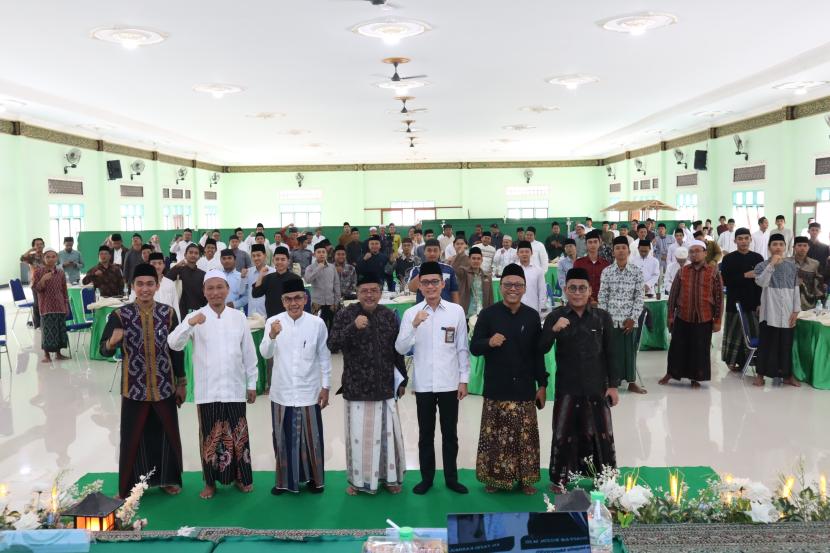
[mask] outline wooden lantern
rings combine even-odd
[[[123,500],[108,497],[100,493],[96,492],[87,496],[77,504],[65,512],[61,513],[62,516],[73,517],[74,521],[74,527],[77,529],[84,529],[95,532],[113,530],[115,527],[115,511],[124,504]]]

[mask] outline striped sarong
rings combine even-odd
[[[748,351],[745,345],[741,323],[737,312],[732,312],[726,311],[724,329],[722,340],[721,359],[728,365],[737,365],[742,367],[744,365]],[[744,316],[747,320],[749,331],[751,337],[758,337],[759,327],[758,316],[754,310],[749,312],[744,312]]]
[[[197,405],[200,439],[200,450],[203,475],[206,484],[214,486],[217,481],[225,485],[237,482],[244,486],[251,485],[253,481],[248,425],[246,417],[246,404],[242,402],[215,402]]]
[[[276,461],[276,489],[298,492],[300,484],[310,482],[316,487],[324,487],[324,449],[321,410],[319,405],[296,407],[284,406],[271,401],[273,433],[273,444]]]
[[[359,491],[374,493],[378,490],[379,482],[393,487],[402,484],[406,468],[404,444],[396,401],[392,398],[381,401],[345,401],[345,431],[347,478],[350,485]]]

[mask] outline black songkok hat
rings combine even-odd
[[[740,227],[742,228],[737,229],[734,235],[736,239],[738,236],[747,235],[751,235],[751,233],[749,229],[744,227]]]
[[[520,249],[524,248],[531,249],[532,251],[532,246],[530,242],[526,240],[523,240],[518,242],[517,251]]]
[[[148,259],[150,261],[160,260],[163,261],[164,257],[163,253],[159,252],[154,252],[152,253],[151,253]]]
[[[287,256],[285,257],[290,257],[288,248],[284,246],[280,246],[276,248],[275,249],[273,255],[273,256],[282,255]]]
[[[502,282],[506,276],[518,276],[525,280],[526,280],[525,275],[523,268],[519,265],[514,263],[511,263],[504,268],[502,272]]]
[[[338,244],[334,249],[335,252],[340,251],[345,251],[345,247],[342,245]]]
[[[220,253],[220,257],[226,257],[226,256],[235,258],[235,254],[233,250],[229,248],[225,248],[227,249],[223,249]]]
[[[330,246],[330,243],[326,240],[322,240],[315,245],[314,248],[315,251],[319,249],[326,249],[329,244]]]
[[[647,247],[651,248],[651,242],[650,242],[647,240],[639,240],[638,245],[638,247]]]
[[[379,235],[375,234],[372,234],[368,239],[368,241],[375,241],[382,242],[382,241]]]
[[[264,244],[254,244],[250,246],[251,252],[251,253],[258,252],[265,254],[265,248]]]
[[[804,243],[809,244],[809,239],[806,237],[802,236],[798,236],[794,238],[794,244]]]
[[[154,251],[156,249],[150,244],[143,244],[141,248],[141,251],[148,250]]]
[[[481,233],[482,237],[486,236],[491,237],[492,235],[490,231],[485,231]]]
[[[112,255],[112,249],[106,245],[101,245],[98,250],[99,252],[103,251],[107,251],[108,252]]]
[[[443,275],[439,262],[425,262],[420,265],[419,270],[419,276],[421,277],[432,274],[436,275],[443,276]]]
[[[121,234],[117,233],[113,233],[115,234],[112,234],[111,239],[113,241],[123,241],[122,238]]]
[[[217,244],[216,240],[215,240],[211,238],[207,238],[205,242],[205,247],[212,244],[212,245],[216,246]]]
[[[619,236],[615,237],[612,243],[614,246],[619,245],[624,245],[629,246],[629,242],[626,236]]]
[[[382,283],[380,277],[376,273],[372,272],[368,272],[364,273],[359,273],[357,279],[357,288],[365,284],[376,284],[382,287]]]
[[[563,246],[563,247],[567,245],[576,245],[576,244],[575,240],[571,238],[567,238],[562,242]]]
[[[770,235],[769,241],[769,245],[776,241],[786,242],[786,241],[783,235],[779,233],[775,233],[775,234]]]
[[[302,279],[298,278],[292,278],[283,282],[282,291],[282,295],[301,291],[305,291],[304,285]]]
[[[602,234],[600,230],[594,229],[585,235],[585,240],[592,239],[602,240]]]
[[[586,269],[582,268],[571,268],[566,275],[566,282],[575,279],[590,281],[589,275]]]
[[[482,255],[482,252],[480,248],[476,246],[474,246],[469,250],[469,254],[467,255],[471,256],[474,254]]]
[[[156,270],[153,266],[148,263],[141,263],[136,266],[133,272],[132,281],[134,282],[136,278],[144,276],[148,276],[152,277],[157,280],[157,274]]]

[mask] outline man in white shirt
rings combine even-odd
[[[211,238],[215,241],[216,251],[219,252],[227,248],[227,245],[221,241],[221,235],[219,229],[214,229],[209,236],[207,232],[203,233],[203,234],[200,240],[200,244],[203,248],[206,244],[208,239]]]
[[[175,283],[171,280],[163,276],[165,269],[164,254],[155,252],[150,254],[148,262],[156,270],[159,287],[154,296],[154,301],[167,305],[173,308],[179,321],[179,300]],[[136,297],[135,291],[130,291],[129,302],[134,302]]]
[[[651,254],[651,243],[647,240],[640,240],[637,250],[637,254],[630,255],[629,262],[633,265],[639,267],[643,273],[645,292],[646,296],[655,296],[660,273],[659,261]]]
[[[530,225],[525,231],[525,240],[531,243],[532,254],[531,263],[540,269],[543,273],[547,271],[549,263],[547,251],[543,243],[537,240],[536,239],[536,228]]]
[[[449,224],[444,224],[442,228],[443,232],[438,238],[439,243],[442,253],[446,250],[448,246],[451,246],[454,241],[453,230],[452,226]],[[441,259],[444,259],[443,255]]]
[[[200,495],[203,499],[211,499],[216,492],[216,481],[226,485],[233,483],[245,494],[253,490],[253,478],[249,437],[249,427],[246,416],[246,403],[255,403],[258,372],[256,351],[246,317],[242,312],[225,306],[230,288],[223,270],[211,270],[204,276],[204,294],[209,304],[190,313],[168,337],[168,344],[174,351],[182,351],[193,338],[193,392],[198,411],[200,442],[200,455],[205,486]]]
[[[313,236],[311,240],[311,244],[310,245],[313,251],[318,243],[319,243],[327,239],[322,233],[322,227],[317,227]]]
[[[674,232],[675,242],[668,247],[667,260],[667,264],[671,264],[675,259],[675,253],[678,247],[683,247],[686,242],[685,233],[682,228],[678,227]]]
[[[460,232],[459,235],[444,249],[443,258],[447,264],[452,264],[456,256],[462,254],[466,255],[467,249],[467,240]]]
[[[719,234],[717,241],[718,245],[723,253],[724,256],[736,250],[737,246],[735,240],[735,219],[729,218],[727,224],[727,228]]]
[[[246,253],[250,254],[250,247],[246,240],[244,235],[244,231],[241,227],[237,227],[234,232],[234,234],[238,240],[238,249]],[[229,239],[229,244],[232,249],[236,249],[231,242]]]
[[[761,255],[764,260],[768,259],[769,253],[768,245],[770,233],[769,230],[769,223],[767,217],[761,217],[758,222],[759,229],[752,234],[751,250]]]
[[[502,247],[496,251],[493,260],[493,276],[500,277],[504,268],[508,265],[514,263],[518,264],[517,250],[512,247],[513,241],[511,235],[504,235],[502,238]]]
[[[478,246],[481,251],[482,257],[482,263],[481,268],[485,275],[492,275],[493,263],[496,252],[496,248],[491,244],[492,238],[490,231],[484,231],[481,238],[481,242]]]
[[[243,268],[241,272],[242,281],[242,285],[248,298],[248,317],[258,312],[264,319],[266,315],[265,297],[253,297],[253,287],[259,278],[261,274],[265,275],[276,272],[274,267],[267,265],[267,260],[264,246],[260,244],[254,244],[251,249],[251,257],[254,265],[251,269]]]
[[[526,288],[521,302],[532,308],[541,314],[544,307],[547,294],[547,289],[544,277],[545,273],[531,261],[533,252],[530,242],[526,241],[519,241],[517,249],[517,257],[525,275]]]
[[[457,427],[459,402],[468,394],[467,386],[470,368],[466,317],[462,306],[442,300],[441,294],[444,284],[442,270],[438,262],[421,263],[418,286],[425,299],[404,312],[395,346],[398,353],[404,355],[414,348],[413,390],[415,394],[419,429],[419,453],[421,480],[412,491],[420,496],[432,488],[435,471],[434,434],[435,430],[436,406],[440,414],[443,465],[446,486],[454,492],[466,494],[468,489],[458,482],[457,465],[456,461],[458,450]]]
[[[188,246],[192,243],[192,230],[188,228],[184,229],[182,238],[170,246],[170,253],[175,255],[175,261],[180,262],[185,259],[185,254]]]
[[[323,448],[324,444],[321,410],[328,405],[331,374],[331,355],[327,345],[327,331],[323,320],[305,312],[306,293],[301,279],[289,279],[283,283],[282,298],[285,311],[268,319],[265,328],[266,332],[260,345],[260,352],[265,359],[274,359],[272,382],[270,393],[274,449],[276,460],[276,481],[271,493],[278,496],[286,491],[297,493],[302,482],[313,493],[322,493],[325,481]]]
[[[675,260],[667,266],[666,272],[664,276],[663,286],[663,290],[666,297],[670,294],[672,283],[680,270],[686,263],[688,258],[688,249],[682,246],[675,249],[674,256],[675,254]]]
[[[283,240],[283,236],[279,230],[274,233],[274,241],[269,245],[268,249],[272,257],[276,248],[284,245]]]
[[[784,215],[778,215],[775,220],[776,226],[775,233],[781,234],[784,238],[786,247],[784,257],[793,257],[793,248],[794,234],[792,230],[786,227],[786,220]]]
[[[222,268],[220,256],[217,253],[217,244],[215,240],[211,238],[206,240],[204,247],[204,256],[200,257],[197,263],[197,267],[206,273],[212,270],[218,270]]]
[[[267,252],[269,247],[270,243],[264,236],[264,226],[262,223],[258,223],[254,232],[251,232],[244,242],[248,247],[256,243],[264,243]],[[256,239],[261,236],[263,237],[263,240],[259,241]]]

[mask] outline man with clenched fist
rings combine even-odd
[[[297,277],[281,282],[284,311],[266,320],[265,332],[259,351],[265,359],[273,359],[273,385],[270,390],[274,450],[276,459],[276,481],[271,493],[278,496],[286,491],[297,493],[302,482],[313,493],[321,493],[324,488],[324,448],[321,410],[328,405],[331,373],[331,358],[327,343],[327,330],[323,320],[304,311],[306,294],[302,280]],[[282,248],[276,248],[275,257],[287,257],[287,252],[279,253]]]
[[[255,402],[258,372],[256,351],[246,317],[242,312],[227,306],[227,300],[230,290],[225,270],[214,269],[206,272],[202,290],[209,304],[189,314],[168,337],[169,348],[182,352],[189,341],[193,340],[193,359],[194,399],[197,405],[200,437],[200,455],[205,486],[199,496],[209,500],[216,492],[216,481],[225,485],[234,484],[243,494],[253,490],[253,481],[246,404]]]
[[[562,493],[569,472],[582,472],[587,470],[584,459],[591,457],[595,466],[616,466],[616,461],[610,407],[618,403],[619,377],[614,369],[613,320],[610,313],[590,304],[591,293],[590,276],[584,268],[574,268],[567,272],[564,291],[568,303],[553,310],[546,318],[542,332],[541,349],[544,354],[556,344],[556,373],[552,444],[549,471],[552,492]]]
[[[509,264],[504,268],[500,284],[503,300],[481,311],[476,322],[469,352],[485,358],[482,416],[476,466],[477,479],[484,484],[488,493],[512,489],[518,484],[524,493],[530,495],[536,493],[535,483],[539,481],[539,439],[536,409],[544,408],[548,378],[543,356],[538,347],[541,330],[538,310],[521,302],[526,289],[525,269],[517,264]]]

